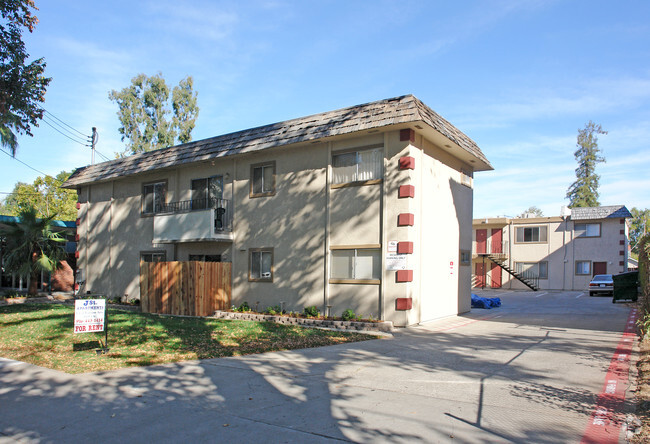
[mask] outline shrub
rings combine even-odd
[[[320,310],[315,306],[309,306],[304,308],[304,314],[309,317],[318,317],[320,313]]]
[[[247,301],[244,301],[237,309],[236,311],[241,312],[248,312],[252,311],[252,310]]]
[[[278,305],[273,305],[275,306],[270,306],[265,309],[265,313],[268,314],[273,315],[278,314],[282,314],[283,312],[280,306]]]
[[[355,319],[356,316],[354,311],[350,309],[346,309],[342,314],[341,317],[343,321],[349,321]]]

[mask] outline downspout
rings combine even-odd
[[[330,222],[331,200],[331,192],[330,188],[332,173],[331,169],[332,147],[332,143],[328,141],[327,146],[326,175],[325,194],[326,199],[325,218],[325,225],[324,229],[325,233],[324,252],[324,282],[323,290],[324,304],[326,309],[326,313],[331,317],[330,308],[330,287],[329,283],[330,267]]]
[[[564,216],[561,217],[564,219],[565,227],[563,231],[563,248],[564,252],[563,263],[563,276],[562,289],[566,291],[566,269],[568,261],[567,260],[567,254],[566,235],[568,227],[568,219]]]

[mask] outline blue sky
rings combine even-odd
[[[109,90],[126,88],[135,75],[161,72],[171,86],[189,74],[194,78],[200,113],[193,136],[195,140],[320,112],[412,93],[476,141],[496,169],[475,174],[474,217],[517,215],[534,204],[548,216],[559,215],[568,186],[574,181],[576,134],[591,119],[610,133],[598,138],[607,162],[598,166],[601,204],[650,208],[650,143],[650,2],[644,1],[375,1],[185,1],[177,0],[88,2],[37,0],[39,24],[25,39],[30,56],[46,58],[48,75],[53,78],[43,106],[56,117],[87,135],[95,125],[99,133],[98,151],[111,158],[125,148],[118,132],[117,105],[108,99]],[[90,163],[90,150],[62,136],[43,123],[31,137],[20,137],[17,159],[50,175]],[[0,178],[0,192],[10,192],[18,181],[31,182],[40,174],[3,154]]]

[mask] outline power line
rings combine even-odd
[[[13,159],[33,170],[47,177],[53,178],[52,179],[56,182],[62,184],[62,182],[54,177],[35,168],[22,161],[11,155],[11,153],[7,152],[0,148],[0,152],[1,151],[6,154]]]
[[[41,120],[53,129],[65,137],[83,146],[89,147],[91,145],[88,145],[88,141],[80,140],[73,137],[77,137],[78,136],[69,135],[65,133],[61,130],[54,125],[56,124],[54,124],[49,121],[45,119]]]
[[[62,120],[55,116],[55,115],[44,108],[41,107],[41,110],[42,109],[52,117],[63,124],[64,125],[69,128],[76,132],[80,135],[86,138],[88,138],[90,137],[69,125]]]

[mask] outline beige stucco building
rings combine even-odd
[[[563,215],[558,217],[502,218],[474,219],[473,224],[473,244],[472,253],[473,286],[478,287],[525,289],[525,285],[505,269],[509,269],[526,279],[537,288],[548,290],[586,290],[592,277],[597,274],[618,274],[627,271],[629,239],[629,230],[627,219],[633,217],[624,205],[563,209]],[[499,267],[491,258],[505,265]]]
[[[232,304],[259,304],[259,308],[283,303],[286,309],[300,311],[311,304],[337,315],[349,308],[362,315],[394,321],[396,325],[409,325],[470,310],[473,172],[493,169],[477,144],[416,98],[410,95],[286,121],[77,169],[64,186],[78,190],[79,267],[85,283],[82,291],[139,298],[139,261],[208,260],[232,262]]]

